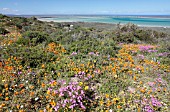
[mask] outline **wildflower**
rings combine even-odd
[[[56,112],[58,111],[59,107],[60,106],[55,106],[54,109]]]
[[[25,106],[22,105],[19,107],[23,108]]]
[[[148,105],[147,104],[144,108],[144,111],[149,112],[154,112],[154,110]]]
[[[102,105],[105,103],[103,101],[99,101],[99,104]]]
[[[48,94],[50,94],[52,89],[50,88],[48,88],[47,93]]]
[[[20,107],[20,105],[19,105],[16,106],[18,110]]]
[[[108,98],[109,98],[109,94],[106,94],[105,97]]]
[[[31,85],[30,84],[29,88],[32,89],[35,87]]]
[[[152,97],[151,100],[153,106],[157,107],[161,107],[162,105],[156,98]]]
[[[128,90],[130,93],[134,93],[135,92],[135,88],[129,87],[128,86]]]
[[[83,84],[83,82],[80,82],[79,85],[82,86]]]
[[[19,112],[24,112],[24,110],[19,110]]]
[[[45,86],[45,84],[43,83],[41,85],[43,89]]]
[[[151,87],[153,87],[155,83],[156,82],[148,82],[148,85]]]
[[[116,107],[119,109],[121,109],[121,106],[119,105]]]
[[[43,63],[41,67],[44,68],[45,68],[45,65]]]
[[[85,86],[85,88],[83,89],[88,90],[89,88],[89,86]]]
[[[8,84],[5,84],[4,87],[7,88],[8,86]]]
[[[36,101],[40,98],[36,97],[35,100]]]
[[[3,103],[2,102],[1,107],[3,107],[7,104]]]
[[[139,53],[138,57],[141,59],[144,59],[145,58],[144,55],[140,55]]]
[[[140,90],[142,93],[146,93],[144,92],[146,91],[145,88],[141,88]]]
[[[114,104],[118,103],[119,99],[117,98],[113,98],[113,102]]]
[[[77,55],[77,52],[74,52],[70,55],[74,56],[72,55]]]
[[[54,100],[50,102],[50,103],[52,107],[56,106],[56,104]]]
[[[8,101],[9,99],[9,97],[7,97],[6,96],[5,101]]]
[[[109,112],[113,112],[111,108],[109,111]]]

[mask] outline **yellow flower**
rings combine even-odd
[[[50,90],[47,90],[47,94],[50,94]]]
[[[102,105],[103,105],[104,102],[103,101],[99,101],[99,104]]]
[[[109,94],[106,94],[105,97],[108,98],[109,98]]]
[[[83,84],[83,82],[80,82],[79,85],[82,86]]]
[[[43,63],[41,67],[44,68],[45,68],[45,65]]]
[[[118,98],[113,98],[113,103],[115,104],[120,100]]]
[[[83,89],[88,90],[89,88],[89,86],[85,86],[85,88]]]

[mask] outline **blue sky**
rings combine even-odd
[[[128,14],[126,15],[135,14],[133,15],[139,14],[144,15],[148,14],[159,15],[170,15],[170,0],[0,0],[0,13],[5,14]]]

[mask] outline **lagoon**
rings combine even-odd
[[[135,24],[139,26],[160,27],[170,27],[170,16],[72,16],[68,15],[70,16],[64,16],[48,17],[43,17],[39,18],[39,20],[46,21],[63,22],[91,22],[102,23],[119,24],[117,23],[124,24],[131,23]]]

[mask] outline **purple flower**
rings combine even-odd
[[[94,55],[96,53],[92,52],[89,52],[89,55]]]
[[[58,105],[54,107],[55,111],[58,111],[59,107]]]
[[[139,50],[145,52],[157,52],[157,50],[150,50],[154,48],[154,46],[148,45],[145,46],[139,46]]]
[[[140,55],[139,53],[138,57],[142,59],[146,58],[143,56],[145,55]]]
[[[153,82],[148,82],[148,85],[152,87],[156,84]]]
[[[151,53],[152,52],[157,52],[159,50],[147,50],[147,52]]]
[[[157,107],[161,107],[162,105],[156,98],[152,97],[151,100],[153,106]]]
[[[162,78],[157,78],[156,81],[160,83],[164,83],[163,82]]]
[[[59,96],[61,97],[64,96],[63,92],[60,92]]]
[[[170,53],[164,52],[162,53],[160,53],[156,56],[166,56],[170,54]]]
[[[77,52],[74,52],[70,55],[74,56],[72,55],[77,55]]]
[[[86,108],[82,103],[81,101],[80,105],[82,109],[86,109]]]
[[[147,104],[144,108],[144,111],[149,112],[154,112],[154,110],[148,105]]]

